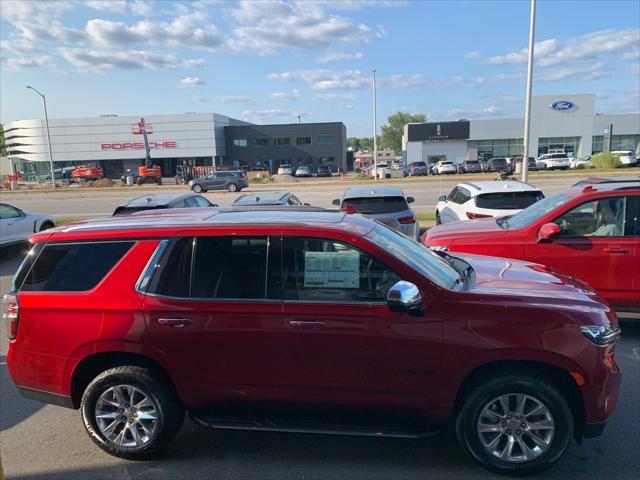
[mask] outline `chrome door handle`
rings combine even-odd
[[[625,254],[629,252],[629,250],[625,248],[619,247],[606,247],[602,249],[604,253],[624,254]]]
[[[292,327],[298,327],[302,328],[309,327],[322,327],[326,326],[326,322],[324,321],[308,321],[294,320],[290,320],[288,324]]]
[[[157,322],[161,325],[166,326],[177,328],[181,328],[186,326],[190,326],[192,322],[191,319],[185,318],[158,318]]]

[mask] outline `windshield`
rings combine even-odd
[[[425,162],[415,162],[410,165],[413,167],[424,167],[426,166]]]
[[[500,218],[496,220],[501,227],[505,229],[518,229],[526,227],[538,219],[546,215],[554,210],[558,207],[568,202],[571,199],[563,193],[559,193],[543,199],[535,203],[513,216],[508,218],[506,221]]]
[[[448,289],[452,289],[459,285],[461,278],[457,271],[443,259],[428,248],[398,232],[378,223],[378,225],[371,231],[364,236],[368,239],[391,254],[397,257],[406,264],[439,286]]]
[[[359,213],[366,214],[373,214],[394,213],[404,211],[409,208],[405,198],[399,196],[389,197],[369,197],[351,198],[345,199],[343,207],[347,205],[353,206]]]

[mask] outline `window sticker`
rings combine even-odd
[[[359,288],[359,272],[360,256],[359,252],[352,250],[340,252],[305,252],[305,260],[304,287],[313,288]]]

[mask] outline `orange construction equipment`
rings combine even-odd
[[[79,180],[97,180],[103,178],[103,169],[99,166],[79,166],[71,174],[71,178]]]

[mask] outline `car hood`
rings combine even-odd
[[[427,230],[423,236],[423,243],[428,245],[432,242],[439,241],[452,240],[456,238],[467,238],[470,236],[500,235],[499,236],[505,235],[507,231],[502,229],[496,222],[496,218],[483,218],[481,219],[469,220],[454,222],[436,226]]]
[[[585,283],[550,267],[534,263],[512,259],[454,253],[453,256],[470,264],[475,274],[475,281],[471,288],[472,292],[478,294],[513,296],[520,301],[530,301],[534,298],[538,298],[541,302],[548,303],[555,300],[568,305],[587,302],[603,303],[603,301],[593,289]]]

